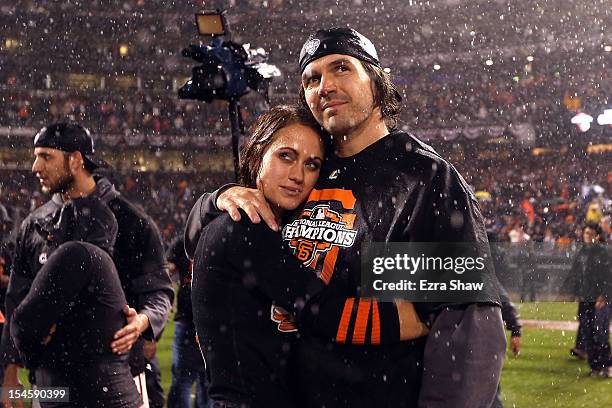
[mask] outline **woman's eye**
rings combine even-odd
[[[279,157],[284,160],[292,160],[292,157],[290,153],[286,152],[281,152],[280,154],[279,152]]]
[[[314,162],[309,162],[311,163],[307,163],[306,166],[308,168],[311,170],[317,170],[321,167],[320,166],[318,163]]]

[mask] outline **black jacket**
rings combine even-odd
[[[612,260],[609,249],[605,244],[595,243],[591,245],[583,245],[575,256],[571,269],[562,287],[561,292],[565,294],[571,294],[581,301],[591,302],[595,302],[600,296],[609,301],[612,297]]]
[[[175,265],[179,283],[177,298],[177,305],[174,320],[188,325],[193,326],[193,317],[191,299],[192,267],[192,263],[186,256],[184,248],[184,240],[181,235],[172,242],[166,252],[166,256],[167,260]]]
[[[116,218],[119,228],[113,252],[113,257],[128,304],[149,317],[150,329],[143,336],[152,339],[161,333],[171,308],[173,293],[171,282],[166,270],[163,247],[158,229],[150,218],[123,197],[106,178],[96,178],[97,187],[91,198],[98,198],[108,206]],[[5,364],[21,362],[10,334],[10,321],[14,310],[26,296],[37,273],[47,259],[50,249],[47,241],[36,231],[52,220],[63,204],[61,197],[57,193],[46,203],[31,213],[22,223],[18,233],[14,261],[11,268],[11,274],[5,302],[6,322],[3,330],[0,351],[0,360]],[[132,350],[130,365],[134,374],[144,371],[144,357],[142,353],[142,341],[138,341]]]

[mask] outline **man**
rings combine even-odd
[[[283,229],[284,237],[300,258],[331,286],[344,289],[347,296],[358,296],[360,283],[361,244],[372,242],[487,242],[483,221],[474,196],[459,173],[431,148],[410,135],[394,130],[399,114],[401,97],[381,66],[374,46],[367,38],[349,28],[333,28],[318,31],[307,40],[300,54],[301,89],[300,99],[317,121],[332,137],[334,152],[329,152],[318,182],[298,216]],[[495,278],[486,275],[489,302],[481,304],[396,304],[400,332],[407,319],[426,322],[430,328],[426,343],[423,337],[387,345],[377,345],[378,309],[382,304],[371,299],[348,298],[335,341],[304,333],[297,356],[296,382],[301,392],[299,399],[309,406],[352,406],[488,407],[493,403],[505,350],[505,339]],[[254,223],[264,219],[271,228],[279,229],[260,191],[231,186],[209,197],[219,209],[228,211],[234,220],[241,218],[237,208],[242,208]],[[347,245],[336,245],[320,238],[326,234],[310,234],[308,226],[326,227],[354,236]],[[198,233],[198,223],[188,226],[186,233],[192,247]],[[405,313],[405,307],[412,308],[413,312]]]
[[[208,405],[206,373],[203,359],[197,344],[193,317],[191,297],[192,263],[186,256],[184,248],[184,239],[181,235],[172,242],[166,253],[169,267],[171,272],[178,280],[177,306],[175,316],[174,338],[172,348],[172,381],[168,397],[168,408],[187,408],[191,406],[191,392],[194,382],[196,385],[195,408],[202,408]]]
[[[119,228],[113,256],[128,303],[124,311],[127,316],[127,325],[117,332],[111,345],[113,352],[120,354],[130,353],[130,364],[133,375],[138,377],[137,384],[144,385],[144,361],[141,336],[151,340],[161,332],[170,310],[173,293],[170,280],[165,269],[164,254],[159,232],[149,217],[130,203],[118,193],[107,179],[93,175],[94,170],[108,165],[94,154],[93,139],[87,130],[80,125],[68,123],[57,123],[44,128],[34,138],[34,160],[32,171],[39,179],[43,192],[52,194],[51,200],[32,212],[22,223],[19,231],[5,304],[7,323],[3,329],[0,356],[6,365],[4,387],[19,387],[18,366],[20,362],[10,334],[10,320],[14,310],[26,296],[38,271],[47,260],[47,243],[35,232],[39,226],[53,217],[65,201],[75,198],[89,196],[97,198],[106,204],[117,218]],[[13,406],[7,398],[3,396],[5,407]],[[142,386],[139,390],[143,392],[146,388]],[[142,396],[146,403],[146,393]]]
[[[583,229],[583,245],[576,254],[570,271],[560,291],[564,295],[570,294],[579,300],[579,336],[581,331],[592,376],[608,378],[612,377],[612,357],[610,352],[609,329],[611,314],[610,300],[612,296],[612,279],[611,260],[609,252],[602,240],[602,228],[597,224],[586,224]]]

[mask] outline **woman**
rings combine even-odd
[[[292,406],[285,372],[292,345],[296,339],[296,327],[291,317],[307,299],[321,291],[323,284],[314,273],[303,268],[288,250],[280,250],[283,246],[280,234],[271,230],[264,224],[251,224],[245,216],[241,222],[235,223],[226,213],[211,221],[202,233],[196,249],[192,287],[192,300],[196,330],[210,376],[209,397],[217,407],[244,407]],[[270,204],[279,223],[287,212],[296,209],[307,197],[317,180],[323,160],[324,149],[317,125],[295,107],[279,106],[259,118],[253,127],[252,136],[243,149],[241,159],[241,179],[244,185],[259,188]]]
[[[113,353],[110,346],[114,333],[126,325],[126,317],[122,310],[127,303],[113,262],[109,254],[114,245],[118,227],[112,211],[96,199],[79,198],[67,202],[48,224],[38,226],[39,231],[48,241],[48,257],[33,281],[30,291],[14,312],[11,329],[15,343],[28,368],[34,369],[37,387],[68,387],[69,395],[63,401],[41,402],[42,407],[93,407],[130,408],[141,406],[141,401],[129,369],[127,354],[119,355]]]

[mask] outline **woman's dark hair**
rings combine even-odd
[[[397,126],[401,111],[401,95],[395,85],[391,80],[390,75],[381,68],[365,61],[360,61],[371,81],[374,101],[374,106],[381,108],[381,116],[389,130],[394,130]],[[300,83],[299,90],[299,100],[303,108],[309,109],[305,96],[305,91]]]
[[[298,106],[290,105],[279,105],[271,109],[267,113],[260,115],[251,128],[251,136],[246,142],[241,150],[240,161],[240,181],[242,185],[252,188],[256,188],[256,182],[262,163],[263,157],[267,149],[275,140],[274,136],[277,131],[293,124],[300,124],[311,128],[320,135],[322,134],[321,128],[312,116],[310,112]]]

